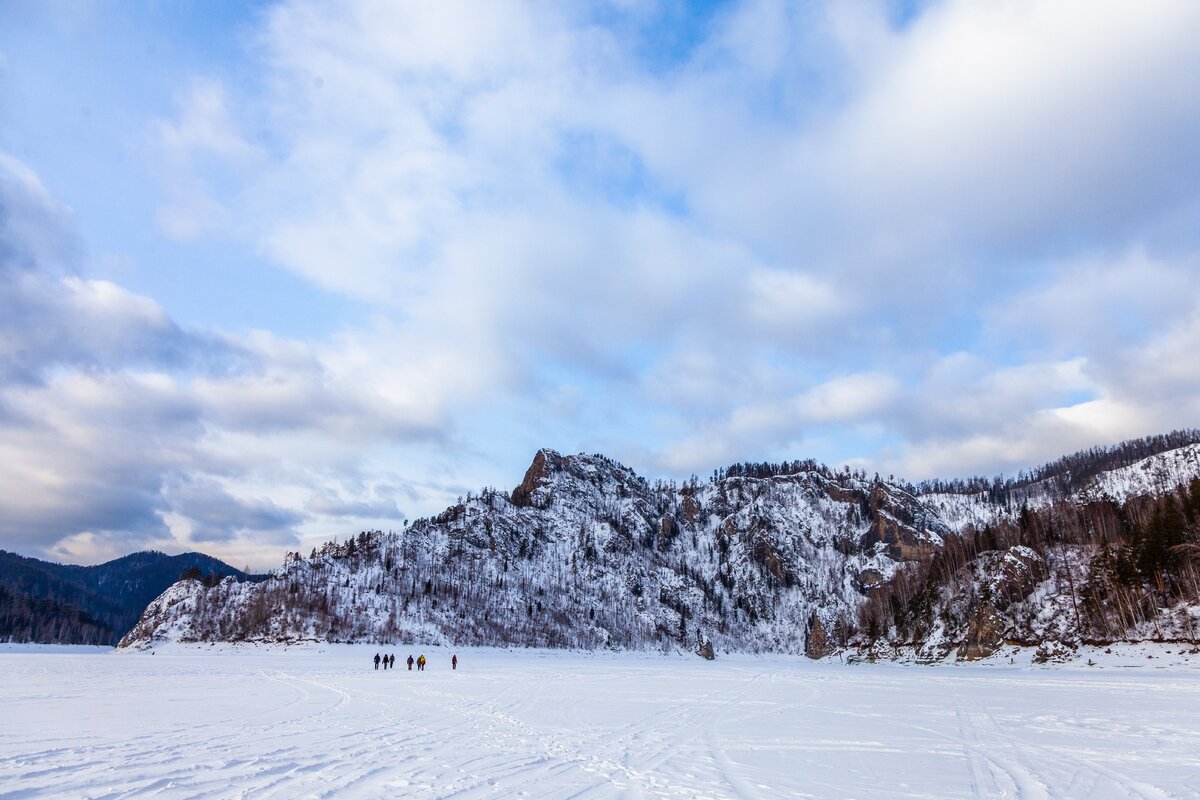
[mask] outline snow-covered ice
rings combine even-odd
[[[1027,653],[1012,667],[1006,657],[972,666],[816,663],[790,656],[725,656],[710,664],[690,656],[464,649],[457,673],[445,648],[428,648],[429,668],[424,674],[402,668],[408,648],[316,645],[287,648],[175,645],[150,653],[0,648],[0,797],[326,797],[961,798],[1179,798],[1200,796],[1200,689],[1195,656],[1164,645],[1095,658],[1099,663],[1029,667]],[[397,671],[375,671],[369,661],[377,650],[396,652]]]

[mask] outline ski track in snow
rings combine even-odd
[[[431,647],[427,672],[372,669],[375,646],[315,646],[290,649],[174,646],[151,654],[60,651],[0,652],[0,798],[463,798],[1022,798],[1192,798],[1200,796],[1200,689],[1194,669],[1116,669],[875,665],[845,666],[784,656],[726,656],[711,664],[689,657],[463,649],[459,672],[449,670],[449,652]],[[408,649],[383,648],[404,659]]]

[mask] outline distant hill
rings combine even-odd
[[[172,556],[154,551],[138,552],[95,566],[66,565],[31,558],[0,550],[0,641],[75,644],[115,644],[138,620],[146,605],[187,572],[190,577],[214,576],[214,581],[228,575],[244,581],[253,577],[215,558],[195,552]]]

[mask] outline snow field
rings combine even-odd
[[[1200,796],[1200,690],[1195,659],[1165,646],[1093,654],[1099,667],[1007,665],[1007,658],[975,666],[845,665],[785,656],[725,656],[710,664],[690,656],[475,649],[459,650],[460,671],[451,672],[448,649],[319,645],[288,648],[174,645],[149,653],[0,648],[0,798],[380,797],[877,798],[1190,798]],[[374,671],[370,661],[376,651],[396,653],[397,671]],[[430,659],[426,673],[408,672],[400,662],[411,652]]]

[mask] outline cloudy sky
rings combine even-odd
[[[733,461],[811,457],[915,479],[1014,470],[1084,447],[1200,423],[1200,4],[1192,0],[734,1],[602,0],[595,2],[192,2],[0,2],[0,548],[85,563],[143,548],[200,549],[256,569],[277,564],[285,550],[435,512],[471,488],[515,485],[537,448],[607,453],[651,477],[702,475]]]

